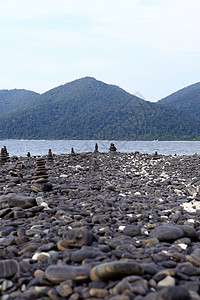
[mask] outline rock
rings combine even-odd
[[[9,289],[14,286],[14,285],[13,281],[9,280],[3,280],[3,281],[0,286],[0,290],[3,291],[5,291]]]
[[[71,256],[71,260],[74,262],[79,263],[83,261],[83,260],[87,258],[91,258],[93,257],[93,253],[90,251],[83,249],[79,249],[81,250],[78,250],[72,253]]]
[[[166,276],[165,278],[159,281],[157,285],[160,287],[163,286],[175,286],[175,278],[174,278],[171,276]]]
[[[126,291],[132,290],[130,291],[138,295],[144,295],[146,294],[148,290],[148,286],[147,281],[138,276],[133,276],[135,275],[126,277],[119,282],[112,290],[112,293],[115,294],[125,294],[125,290]]]
[[[190,289],[189,293],[191,298],[189,299],[194,300],[200,300],[200,297],[198,293],[194,291],[191,291]]]
[[[199,267],[200,267],[200,249],[198,249],[200,248],[196,249],[190,254],[192,255],[187,255],[186,258],[186,260],[194,265],[194,266]]]
[[[73,292],[72,286],[72,282],[70,285],[69,281],[65,281],[61,283],[56,287],[56,289],[57,293],[62,297],[66,297],[70,296]]]
[[[11,207],[19,207],[24,209],[29,208],[30,208],[36,205],[35,198],[22,195],[16,194],[14,194],[10,196],[7,201],[8,201],[8,205]]]
[[[45,273],[45,277],[50,281],[54,283],[60,283],[69,279],[77,281],[84,281],[90,278],[90,268],[88,267],[80,266],[60,265],[51,265],[46,269]]]
[[[34,260],[42,260],[50,257],[51,256],[47,253],[43,252],[38,252],[36,253],[32,256],[33,261]]]
[[[110,146],[109,151],[112,152],[116,152],[117,150],[117,149],[114,144],[115,143],[111,143]]]
[[[174,287],[169,287],[162,289],[154,299],[159,300],[179,300],[177,299],[184,300],[191,300],[191,298],[188,290],[183,287],[176,286]]]
[[[14,238],[0,238],[0,246],[8,246],[14,243],[15,239],[14,241]]]
[[[53,163],[53,156],[52,151],[50,148],[48,152],[47,160],[49,163]]]
[[[36,164],[35,174],[34,179],[32,183],[31,188],[34,192],[48,192],[52,190],[53,186],[52,184],[48,182],[48,176],[47,171],[45,165],[45,160],[41,157],[37,159]]]
[[[122,261],[116,261],[108,263],[104,263],[96,266],[91,270],[90,276],[91,280],[98,281],[105,281],[115,279],[119,279],[129,275],[142,275],[143,273],[143,268],[137,262],[130,260],[126,260]]]
[[[155,238],[156,238],[160,241],[171,241],[176,240],[184,236],[184,234],[183,230],[175,226],[169,225],[162,225],[164,226],[160,226],[152,230],[151,234],[150,232],[150,237]]]
[[[140,234],[141,232],[140,228],[136,225],[127,225],[123,231],[123,234],[131,237],[134,237]]]
[[[14,276],[19,270],[19,266],[17,262],[17,261],[10,259],[6,259],[8,260],[1,260],[0,263],[0,278],[9,278]]]
[[[189,276],[193,276],[200,275],[200,269],[196,267],[192,264],[190,262],[187,262],[183,263],[179,263],[177,267],[177,271],[187,275]]]
[[[196,233],[195,229],[191,226],[187,225],[177,225],[177,227],[181,229],[184,233],[184,236],[192,239],[196,238]]]
[[[85,228],[73,228],[75,229],[70,229],[63,233],[63,245],[65,244],[66,246],[75,247],[81,247],[84,245],[90,245],[92,242],[93,237],[92,233]]]
[[[112,290],[112,293],[115,294],[121,294],[126,290],[130,290],[131,288],[131,286],[127,279],[125,278],[118,283],[116,285]]]
[[[43,297],[47,296],[47,294],[50,289],[49,287],[43,286],[34,286],[32,287],[31,287],[23,293],[22,292],[21,298],[24,299],[42,299],[40,298],[44,299]],[[17,300],[17,297],[16,298]]]
[[[92,288],[91,290],[90,288],[89,295],[92,297],[104,299],[107,295],[108,297],[108,291],[106,289],[98,288]]]

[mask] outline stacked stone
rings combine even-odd
[[[95,148],[94,152],[97,153],[98,151],[98,144],[96,142],[95,147]]]
[[[73,146],[71,149],[71,155],[74,156],[75,156],[75,152]]]
[[[117,148],[115,147],[114,143],[111,143],[110,146],[109,151],[112,152],[116,152]]]
[[[52,189],[52,184],[48,183],[48,176],[47,171],[45,165],[45,160],[42,158],[38,158],[36,161],[36,166],[34,179],[33,183],[31,187],[33,191],[38,192],[44,192],[51,191]]]
[[[7,161],[9,158],[9,154],[7,150],[6,146],[3,147],[5,155],[7,156]]]
[[[49,163],[53,163],[53,156],[51,148],[50,150],[49,148],[47,160]]]
[[[9,159],[9,155],[5,146],[1,149],[0,158],[0,160],[1,164],[7,163],[5,162]]]

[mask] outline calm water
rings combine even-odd
[[[94,152],[95,143],[97,142],[99,147],[99,152],[108,152],[111,141],[85,141],[63,140],[0,140],[0,149],[5,145],[10,155],[11,156],[15,155],[20,156],[26,156],[29,151],[32,156],[43,155],[47,154],[49,149],[51,148],[52,152],[58,154],[67,154],[71,153],[72,146],[77,153],[84,152]],[[177,141],[179,142],[171,141],[113,141],[119,152],[126,152],[128,153],[138,151],[142,153],[154,154],[156,150],[159,154],[170,155],[175,155],[173,154],[182,155],[192,155],[196,153],[200,155],[200,141],[195,142],[191,142]]]

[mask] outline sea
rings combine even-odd
[[[93,152],[95,148],[95,144],[97,143],[99,152],[103,152],[104,153],[109,151],[110,144],[113,143],[116,147],[118,152],[125,153],[133,153],[137,151],[143,154],[154,154],[156,151],[158,154],[169,155],[189,155],[200,154],[200,141],[134,141],[114,141],[100,140],[96,141],[92,140],[0,140],[0,149],[6,146],[8,152],[10,156],[14,156],[14,155],[23,157],[27,156],[27,153],[30,152],[31,156],[40,156],[48,154],[49,149],[51,149],[52,153],[59,154],[67,154],[71,153],[72,147],[76,153],[89,152]]]

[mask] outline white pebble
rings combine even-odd
[[[175,286],[175,278],[174,278],[171,276],[166,276],[163,280],[159,281],[157,285],[160,286]]]
[[[42,258],[40,257],[50,257],[50,255],[48,253],[44,252],[37,252],[39,253],[35,253],[32,257],[33,260],[37,260]]]
[[[182,243],[178,244],[178,245],[181,249],[186,250],[188,246],[186,244]]]
[[[135,196],[141,196],[141,193],[139,192],[135,192]]]
[[[121,225],[121,226],[118,227],[118,230],[123,231],[124,230],[126,226]]]

